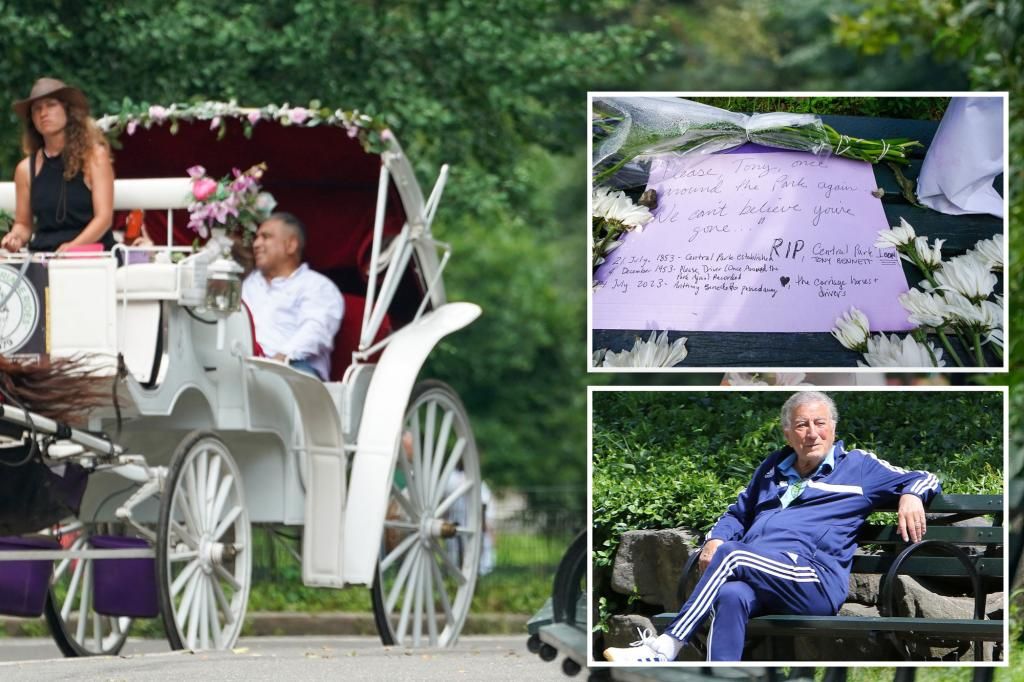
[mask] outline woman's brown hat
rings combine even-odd
[[[28,120],[32,103],[39,99],[47,97],[56,97],[84,109],[88,114],[89,108],[88,100],[83,92],[77,88],[69,86],[59,79],[44,77],[35,81],[28,98],[13,102],[12,109],[23,119]]]

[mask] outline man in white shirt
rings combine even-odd
[[[305,241],[305,227],[295,215],[277,211],[259,226],[253,245],[256,269],[244,280],[242,296],[253,316],[256,338],[266,356],[285,362],[297,369],[327,381],[330,373],[330,359],[334,338],[340,326],[344,310],[343,298],[335,285],[326,277],[312,270],[303,260]]]

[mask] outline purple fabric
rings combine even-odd
[[[96,559],[93,565],[94,597],[94,608],[97,613],[113,616],[127,616],[139,618],[150,618],[158,615],[157,593],[155,572],[156,564],[155,559],[141,558],[137,559]],[[146,539],[126,537],[97,535],[89,539],[90,545],[97,549],[127,549],[146,548],[150,546]]]
[[[40,560],[8,561],[0,561],[0,613],[8,615],[24,617],[37,617],[42,614],[52,569],[52,561],[47,559]],[[0,551],[42,549],[59,549],[59,544],[51,538],[25,538],[24,537],[0,537]]]

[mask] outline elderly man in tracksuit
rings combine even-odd
[[[898,499],[898,529],[904,540],[918,542],[925,534],[924,504],[941,490],[936,476],[924,471],[905,471],[861,450],[847,450],[834,438],[838,414],[833,400],[821,392],[800,392],[790,397],[782,408],[782,427],[788,446],[769,455],[757,468],[749,485],[710,531],[698,561],[705,572],[679,614],[660,637],[644,636],[630,648],[608,648],[604,653],[608,661],[637,663],[672,661],[705,618],[711,617],[708,651],[709,660],[734,661],[741,660],[747,619],[762,614],[834,615],[846,598],[857,533],[874,506]]]

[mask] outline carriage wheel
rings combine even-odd
[[[234,645],[242,628],[249,593],[251,569],[251,529],[243,492],[240,472],[225,443],[212,433],[196,431],[190,434],[180,443],[172,458],[161,505],[157,549],[158,590],[161,614],[168,639],[173,649],[228,649]]]
[[[416,384],[405,417],[379,562],[372,591],[375,618],[382,643],[416,647],[454,645],[465,621],[473,595],[478,570],[482,538],[482,519],[479,458],[465,409],[452,388],[440,382],[431,380]]]
[[[44,608],[44,614],[54,641],[65,657],[104,655],[116,655],[124,645],[132,622],[132,618],[103,615],[96,613],[93,608],[93,561],[89,559],[74,559],[66,558],[56,562]],[[79,520],[66,520],[57,527],[56,534],[72,540],[68,548],[74,550],[87,549],[90,529]]]

